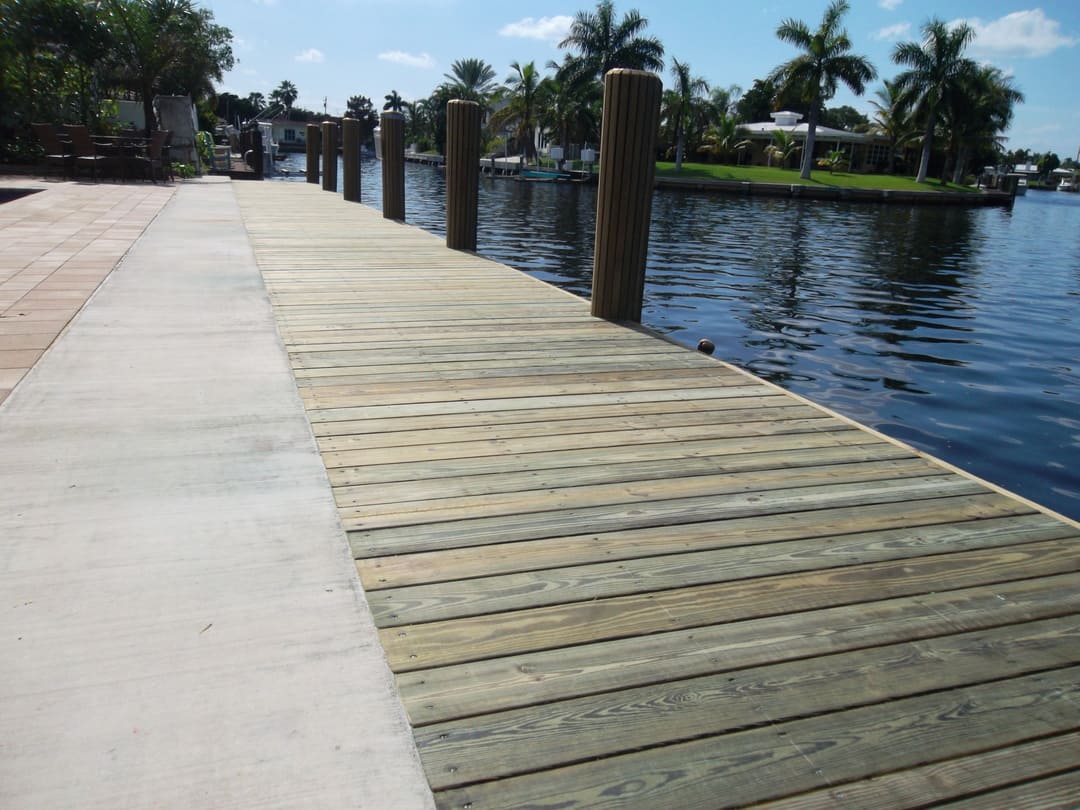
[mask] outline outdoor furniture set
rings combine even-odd
[[[81,174],[88,174],[93,181],[110,178],[124,181],[134,179],[149,179],[153,182],[172,178],[168,149],[171,133],[167,130],[154,130],[148,139],[129,131],[114,136],[92,135],[86,125],[64,125],[60,132],[52,124],[32,124],[33,128],[45,151],[43,158],[43,169],[55,168],[61,176],[74,178]]]

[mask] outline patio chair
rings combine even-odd
[[[57,166],[64,177],[72,176],[74,171],[74,156],[67,147],[60,139],[53,125],[45,123],[33,123],[32,128],[45,151],[43,162],[45,166]]]
[[[151,180],[156,183],[155,172],[165,182],[165,174],[168,168],[168,160],[166,146],[167,142],[171,135],[169,130],[156,130],[151,133],[150,139],[147,145],[146,155],[142,160],[144,166],[147,170]]]
[[[105,155],[100,155],[95,144],[91,139],[88,127],[84,125],[65,125],[65,129],[72,143],[75,154],[75,167],[89,167],[92,179],[97,180],[98,168],[106,159]]]

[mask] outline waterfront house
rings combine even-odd
[[[836,129],[819,125],[815,132],[815,159],[821,158],[833,150],[843,150],[847,156],[850,171],[863,173],[883,171],[889,161],[889,143],[887,137]],[[805,142],[808,126],[800,121],[803,115],[790,111],[771,112],[772,121],[740,125],[740,137],[750,141],[752,145],[748,151],[750,164],[769,165],[770,161],[765,149],[773,142],[773,133],[782,129],[800,142]],[[794,159],[791,165],[799,165]]]

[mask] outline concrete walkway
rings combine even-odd
[[[326,480],[228,182],[183,185],[74,321],[0,407],[0,806],[6,808],[239,807],[428,808],[433,803],[354,571]]]

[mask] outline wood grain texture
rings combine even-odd
[[[379,634],[440,808],[698,808],[763,804],[788,807],[1059,806],[1076,796],[1080,725],[1080,528],[737,370],[640,329],[591,318],[587,302],[482,257],[448,250],[439,238],[300,184],[262,183],[235,189]]]

